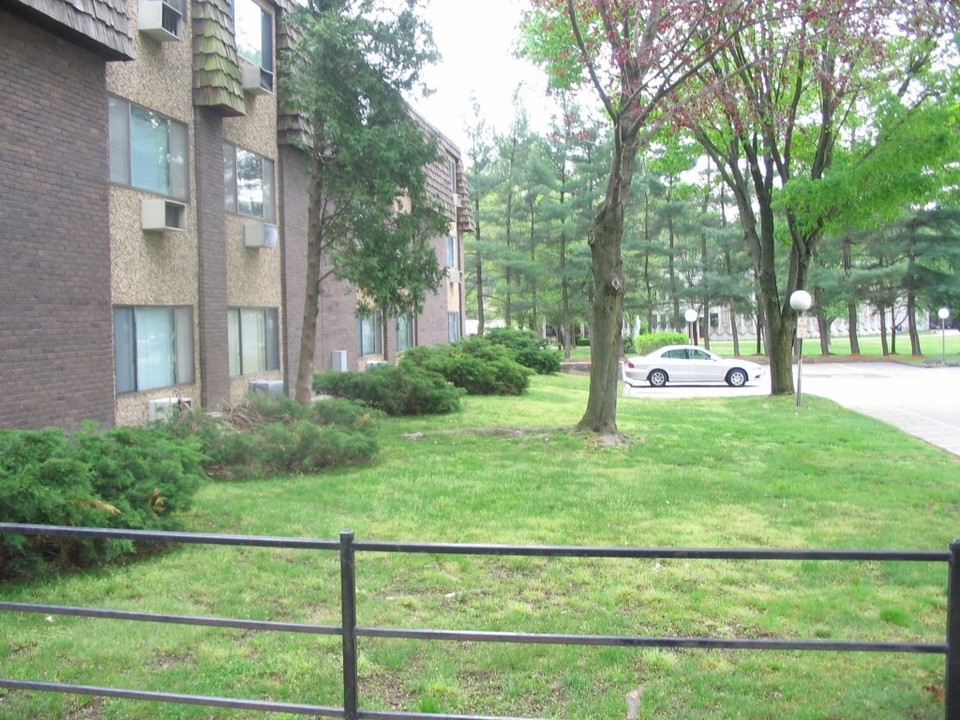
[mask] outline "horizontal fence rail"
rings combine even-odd
[[[340,557],[341,599],[341,625],[326,625],[128,611],[0,601],[0,611],[291,633],[342,636],[343,685],[343,708],[312,705],[0,678],[1,688],[86,695],[356,720],[538,720],[500,716],[460,715],[361,710],[358,705],[357,646],[358,638],[380,638],[481,643],[718,649],[940,654],[945,656],[945,720],[960,720],[960,540],[951,544],[948,551],[906,551],[654,548],[418,543],[355,540],[352,530],[342,532],[339,540],[106,529],[0,523],[0,534],[32,535],[100,539],[116,539],[167,544],[233,546],[338,552]],[[369,627],[358,624],[356,601],[356,553],[456,555],[612,559],[764,560],[803,561],[945,563],[949,574],[945,643],[929,643],[688,637],[651,637]]]

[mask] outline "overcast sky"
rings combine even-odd
[[[530,6],[525,0],[428,0],[424,16],[433,28],[435,44],[443,57],[439,65],[428,69],[424,79],[436,92],[429,98],[410,98],[411,103],[437,128],[456,143],[465,156],[468,148],[467,127],[473,125],[471,95],[476,96],[488,128],[501,132],[507,131],[514,116],[512,97],[518,84],[523,83],[523,101],[535,129],[545,129],[549,119],[549,99],[544,97],[545,83],[542,73],[531,64],[514,58],[522,8]]]

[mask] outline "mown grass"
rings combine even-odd
[[[385,420],[381,458],[370,467],[318,475],[205,487],[188,522],[195,531],[331,538],[351,527],[359,540],[631,546],[850,548],[943,550],[960,532],[960,461],[888,427],[812,396],[798,409],[791,398],[750,397],[724,400],[643,401],[621,399],[618,421],[630,444],[610,447],[569,431],[586,407],[585,376],[537,377],[524,398],[468,398],[457,416]],[[570,633],[944,642],[946,567],[900,563],[558,560],[362,554],[357,558],[360,625]],[[360,696],[363,709],[577,719],[624,718],[626,692],[643,687],[639,718],[942,719],[943,660],[942,656],[518,646],[360,639]],[[340,706],[339,639],[56,617],[4,614],[0,618],[0,676]],[[191,546],[138,564],[26,586],[5,586],[0,594],[6,600],[338,624],[339,578],[335,554]],[[19,692],[0,691],[0,719],[260,718],[255,713]],[[492,427],[524,432],[491,434]]]

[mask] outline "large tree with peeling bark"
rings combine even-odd
[[[296,387],[296,400],[306,402],[311,398],[319,300],[324,280],[333,276],[350,282],[359,289],[358,304],[389,314],[421,313],[427,290],[435,290],[442,277],[437,256],[428,241],[448,226],[436,199],[427,191],[426,166],[440,160],[436,139],[413,117],[401,93],[417,87],[422,66],[436,58],[431,32],[417,14],[419,0],[403,0],[388,8],[374,0],[311,0],[292,11],[287,20],[296,43],[282,58],[281,88],[285,111],[302,122],[300,147],[306,158],[309,193],[305,301]]]

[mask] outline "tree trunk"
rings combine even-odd
[[[827,317],[825,308],[827,304],[825,294],[822,288],[816,287],[814,290],[816,314],[818,325],[821,355],[826,356],[830,354],[830,327],[832,323],[831,319]]]
[[[918,329],[916,325],[916,295],[910,290],[907,296],[907,311],[908,329],[910,337],[911,349],[911,354],[917,356],[922,355]]]
[[[880,321],[880,329],[882,350],[882,354],[885,358],[890,354],[888,345],[886,321],[886,309],[884,303],[878,306],[878,310]]]
[[[847,304],[848,316],[848,332],[851,354],[856,355],[860,355],[860,350],[857,329],[857,304],[855,299],[851,299]],[[844,238],[843,245],[843,269],[845,279],[849,280],[853,268],[852,253],[852,243],[848,238]]]
[[[322,231],[320,219],[315,213],[311,213],[308,221],[305,296],[295,394],[296,401],[302,404],[308,404],[313,398],[312,382],[314,367],[320,292],[322,243]],[[310,186],[308,207],[313,208],[323,207],[319,200],[320,190],[315,181],[311,179]]]
[[[735,357],[739,357],[740,353],[739,342],[739,334],[736,315],[733,306],[730,306],[731,320],[731,327],[733,346],[733,353]]]
[[[624,119],[620,118],[614,128],[615,144],[605,200],[594,219],[590,236],[593,282],[591,338],[591,373],[587,408],[577,426],[577,430],[608,434],[617,434],[616,416],[623,317],[624,283],[622,248],[624,206],[632,181],[638,147],[635,137],[622,138]]]
[[[567,276],[566,257],[566,235],[564,230],[560,237],[560,262],[561,284],[561,322],[562,344],[563,354],[565,359],[569,360],[571,356],[572,322],[570,307],[570,296],[569,281]]]
[[[474,201],[475,231],[476,253],[476,284],[477,304],[478,334],[482,337],[485,331],[484,292],[483,265],[481,247],[481,224],[479,219],[480,209],[479,198]]]

